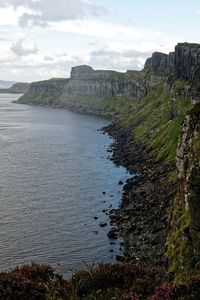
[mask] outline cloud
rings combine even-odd
[[[143,66],[146,59],[147,58],[151,56],[152,52],[153,51],[140,51],[136,49],[132,48],[128,49],[124,48],[118,49],[113,49],[108,47],[106,48],[102,48],[91,51],[90,56],[90,64],[97,67],[97,68],[101,68],[102,64],[105,68],[112,69],[116,69],[116,65],[119,71],[125,71],[128,69],[141,69]]]
[[[42,26],[43,27],[48,25],[48,22],[58,22],[68,20],[84,19],[89,16],[93,16],[97,17],[106,13],[106,8],[103,6],[94,4],[89,1],[85,0],[36,0],[1,0],[0,7],[9,7],[11,6],[16,9],[22,7],[28,10],[28,12],[24,12],[19,18],[19,22],[21,26],[26,27]]]
[[[12,40],[7,38],[1,37],[0,36],[0,41],[4,41],[7,42]]]
[[[46,61],[54,61],[54,58],[49,56],[45,56],[44,59]]]
[[[24,28],[43,27],[47,27],[48,25],[46,21],[44,21],[40,15],[34,14],[24,13],[21,17],[20,15],[19,22],[20,26]]]
[[[152,51],[144,51],[146,52],[135,50],[137,49],[131,49],[115,50],[107,48],[108,49],[100,49],[92,51],[91,54],[92,56],[101,57],[128,57],[126,58],[133,57],[139,57],[137,56],[143,57],[147,57],[151,55],[152,53]]]
[[[12,53],[8,46],[3,46],[3,44],[0,48],[0,62],[1,64],[5,64],[9,63],[13,61]],[[2,68],[2,65],[1,66]]]
[[[31,54],[35,54],[39,51],[38,50],[36,43],[32,39],[28,38],[21,38],[11,46],[11,49],[16,55],[21,56],[26,56]]]

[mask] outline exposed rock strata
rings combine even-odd
[[[199,104],[194,107],[191,113],[187,115],[183,125],[180,139],[177,152],[177,165],[179,172],[179,176],[182,183],[182,187],[184,191],[184,197],[185,209],[188,210],[189,209],[191,220],[191,234],[195,257],[200,263],[200,106]]]
[[[124,96],[130,98],[142,98],[146,95],[147,91],[144,79],[138,71],[128,71],[125,73],[121,73],[112,71],[94,70],[88,66],[80,66],[72,68],[70,79],[53,79],[46,81],[32,83],[30,87],[29,92],[20,99],[19,98],[19,103],[28,103],[55,104],[63,106],[69,104],[67,100],[74,100],[77,98],[87,98],[92,97],[100,99],[116,96],[117,97]],[[43,97],[41,99],[41,93],[43,93]]]
[[[146,95],[146,91],[142,77],[136,77],[130,72],[124,73],[120,73],[112,71],[94,70],[88,66],[80,66],[72,68],[70,79],[69,82],[65,87],[64,90],[67,94],[80,95],[100,97],[105,98],[105,97],[120,96],[125,96],[129,98],[142,98]]]

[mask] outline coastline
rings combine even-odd
[[[135,174],[135,176],[127,180],[123,187],[123,191],[121,203],[118,209],[110,211],[110,220],[116,224],[118,230],[118,234],[123,237],[124,243],[123,258],[122,260],[136,264],[147,266],[163,267],[166,249],[165,245],[167,236],[169,229],[169,215],[170,201],[176,193],[176,183],[167,181],[169,172],[175,170],[175,161],[164,163],[150,157],[145,147],[142,142],[134,141],[131,137],[131,128],[121,129],[115,122],[102,129],[113,137],[116,141],[112,147],[113,151],[113,155],[112,159],[115,164],[124,166],[130,173]]]
[[[132,139],[131,134],[132,128],[123,128],[117,124],[120,117],[115,114],[110,114],[100,111],[78,107],[55,105],[48,105],[44,104],[39,106],[49,107],[53,108],[66,109],[81,114],[87,114],[104,117],[111,119],[111,124],[100,130],[107,133],[116,140],[111,145],[113,152],[111,159],[116,165],[125,167],[134,176],[124,183],[122,196],[118,210],[111,209],[109,213],[110,217],[111,228],[107,235],[114,233],[114,238],[118,236],[123,238],[123,255],[116,258],[118,261],[131,261],[135,264],[151,266],[162,266],[165,258],[165,245],[166,239],[169,229],[169,215],[170,201],[176,193],[176,183],[168,182],[167,177],[170,171],[175,169],[175,162],[164,163],[150,157],[146,150],[145,144]],[[39,105],[29,103],[28,105],[38,106]]]

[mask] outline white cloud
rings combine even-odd
[[[16,55],[21,56],[26,56],[32,54],[36,54],[38,51],[37,45],[36,45],[35,41],[29,38],[22,38],[20,39],[14,43],[13,44],[11,47],[11,49]]]
[[[15,8],[10,6],[8,7],[2,7],[0,3],[0,25],[17,25],[20,17],[25,11],[26,10],[22,7],[20,7],[16,9],[13,9]]]
[[[90,55],[90,59],[89,63],[97,67],[95,68],[100,68],[103,64],[104,68],[111,69],[116,69],[116,65],[117,66],[117,70],[121,71],[125,71],[129,69],[135,69],[137,70],[142,68],[146,58],[150,56],[152,52],[150,51],[140,51],[134,48],[130,48],[128,49],[121,47],[121,49],[105,47],[101,48],[91,51]]]
[[[151,56],[151,52],[158,51],[167,52],[172,51],[176,41],[171,40],[171,38],[162,32],[138,26],[132,23],[122,23],[114,21],[108,14],[110,20],[103,18],[94,18],[94,16],[103,15],[107,11],[103,6],[97,5],[88,0],[0,0],[0,39],[1,43],[0,54],[0,60],[1,64],[0,77],[18,81],[30,80],[28,81],[47,79],[53,76],[64,77],[68,77],[72,66],[83,64],[88,64],[97,69],[113,69],[119,71],[125,71],[128,69],[141,69],[147,57]]]
[[[10,63],[13,59],[12,52],[11,52],[9,47],[5,46],[1,46],[0,49],[0,62],[1,64],[5,63],[3,64]]]
[[[155,31],[137,26],[130,24],[123,24],[108,22],[101,20],[70,20],[56,23],[54,22],[50,22],[51,27],[55,30],[62,32],[70,32],[75,34],[79,34],[87,36],[90,36],[98,38],[106,38],[119,39],[123,40],[127,39],[131,40],[139,38],[149,38],[150,37],[159,38],[163,36],[163,32]]]
[[[21,7],[29,11],[22,13],[19,20],[21,26],[25,27],[38,26],[43,26],[48,25],[48,22],[58,22],[66,20],[84,19],[89,16],[97,16],[105,14],[106,11],[105,7],[91,3],[90,1],[84,0],[36,0],[38,1],[32,0],[1,0],[0,7],[6,8],[11,7],[17,9]]]

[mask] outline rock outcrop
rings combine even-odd
[[[200,79],[200,45],[198,44],[184,43],[179,43],[175,48],[175,57],[174,61],[175,67],[175,79],[178,79],[187,81],[187,80],[191,81],[191,82],[195,80],[196,84]]]
[[[147,60],[144,67],[144,71],[148,73],[148,74],[152,74],[158,76],[167,76],[172,74],[174,70],[174,59],[175,55],[174,52],[173,52],[168,55],[160,52],[157,52],[153,53],[152,57],[147,59]]]
[[[178,275],[181,279],[188,276],[191,273],[197,268],[199,269],[200,259],[200,104],[196,104],[192,110],[187,114],[181,127],[176,159],[176,163],[178,171],[178,187],[176,196],[172,206],[171,223],[171,229],[168,238],[168,251],[170,266],[170,271]]]
[[[80,66],[72,68],[70,79],[68,83],[65,87],[65,92],[70,94],[77,95],[100,97],[101,98],[116,96],[125,96],[129,98],[143,98],[146,94],[146,89],[142,77],[135,76],[135,74],[130,72],[122,73],[111,71],[95,70],[88,66]]]
[[[200,262],[200,106],[198,103],[191,112],[187,114],[181,129],[181,134],[177,151],[177,159],[176,157],[178,171],[179,171],[180,186],[180,190],[182,193],[182,199],[185,206],[185,210],[189,211],[191,224],[190,228],[192,241],[194,246],[194,253]]]

